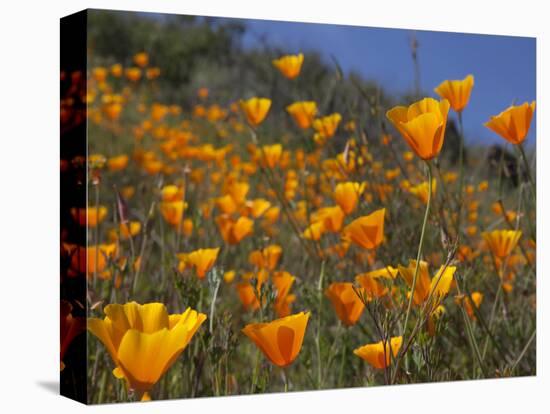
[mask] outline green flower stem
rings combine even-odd
[[[536,329],[535,329],[524,347],[517,359],[511,367],[510,370],[513,372],[517,366],[521,361],[525,355],[529,347],[533,341],[536,337]]]
[[[347,347],[348,329],[345,329],[343,336],[343,348],[341,356],[339,372],[337,382],[337,388],[340,388],[342,383],[344,367],[346,359]]]
[[[418,276],[424,241],[431,203],[432,193],[432,175],[431,164],[427,161],[426,161],[429,189],[427,203],[421,231],[421,235],[419,243],[414,274],[411,289],[405,320],[403,327],[403,338],[405,336],[410,315]],[[399,370],[399,365],[404,356],[404,352],[398,356],[394,373],[394,379],[395,379]]]
[[[499,284],[497,292],[492,308],[489,321],[488,328],[488,332],[492,332],[494,321],[496,315],[496,311],[502,294],[501,291],[503,290],[502,281]],[[487,352],[489,339],[489,335],[488,335],[484,343],[484,345],[482,355],[482,359],[486,359],[485,358]]]
[[[475,358],[476,358],[477,362],[485,377],[487,377],[487,373],[483,364],[483,358],[480,352],[479,347],[475,338],[474,331],[470,319],[465,310],[463,305],[461,308],[461,312],[465,323],[467,335]],[[473,302],[469,293],[465,292],[464,300],[468,300],[475,313],[477,307]],[[459,280],[456,277],[456,285],[459,296],[463,294],[463,290],[461,289]]]
[[[419,270],[425,236],[425,232],[427,225],[431,203],[432,185],[432,174],[430,162],[426,162],[427,167],[428,171],[428,177],[429,189],[427,203],[424,217],[422,226],[421,235],[418,247],[415,269],[411,289],[405,320],[403,328],[403,333],[406,333],[408,322],[410,316]]]
[[[506,272],[506,266],[508,257],[506,257],[500,267],[500,270],[497,266],[495,259],[493,257],[493,262],[497,276],[499,277],[499,283],[498,288],[493,305],[490,316],[488,327],[488,332],[492,332],[494,322],[496,315],[497,308],[502,295],[503,287],[503,277]],[[482,359],[485,359],[486,353],[488,348],[489,334],[485,341],[482,355]]]
[[[156,207],[156,203],[157,202],[153,201],[150,206],[147,216],[143,224],[143,236],[141,241],[141,245],[139,253],[140,260],[140,264],[135,272],[134,277],[132,284],[132,295],[134,295],[138,286],[138,282],[141,270],[144,266],[145,262],[144,254],[148,239],[148,235],[147,230],[150,220],[154,213]]]
[[[253,373],[250,392],[252,395],[255,391],[257,381],[258,371],[260,360],[260,352],[257,348],[256,353],[256,360],[255,360]]]
[[[214,316],[216,303],[217,296],[221,281],[221,277],[217,277],[215,283],[213,295],[211,303],[209,319],[209,331],[212,335],[213,331]]]

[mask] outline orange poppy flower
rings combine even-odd
[[[110,355],[116,367],[113,373],[119,379],[125,379],[129,389],[134,390],[140,399],[145,400],[150,399],[148,393],[159,380],[168,370],[187,346],[201,325],[206,319],[206,315],[189,308],[181,314],[168,314],[165,305],[158,303],[150,303],[142,305],[135,302],[131,302],[124,305],[112,304],[104,307],[105,319],[88,318],[88,329],[103,343]]]
[[[437,307],[439,303],[448,293],[451,287],[453,281],[453,277],[456,270],[456,266],[441,266],[437,273],[431,279],[428,268],[428,263],[424,261],[420,261],[417,279],[414,293],[413,302],[416,306],[425,302],[430,296],[434,302],[433,309]],[[407,267],[399,265],[398,268],[400,274],[410,288],[412,286],[416,266],[416,260],[410,260]]]
[[[449,101],[445,99],[438,101],[432,98],[425,98],[407,107],[401,106],[394,107],[385,114],[407,142],[413,151],[421,158],[425,160],[430,160],[438,155],[442,147],[444,139],[448,113],[450,106]]]
[[[272,224],[276,223],[279,218],[280,214],[280,208],[276,206],[271,206],[273,207],[268,208],[263,216],[264,217],[264,221],[268,224]]]
[[[249,262],[257,267],[261,269],[274,270],[282,254],[282,248],[278,245],[272,244],[261,250],[256,250],[250,253],[249,258]]]
[[[139,52],[141,53],[138,53],[133,56],[133,60],[136,65],[143,68],[144,67],[148,65],[149,59],[148,54],[144,52]]]
[[[313,122],[313,127],[319,135],[323,138],[331,138],[335,134],[339,124],[342,119],[340,113],[333,113],[333,114],[316,119]]]
[[[366,249],[373,249],[382,243],[384,235],[384,223],[385,209],[384,208],[374,212],[367,216],[363,216],[355,220],[345,227],[342,234],[356,244]]]
[[[112,75],[117,78],[121,76],[123,72],[123,68],[121,64],[117,63],[115,64],[113,64],[110,69]]]
[[[261,161],[261,165],[264,167],[267,167],[271,169],[275,168],[279,163],[282,153],[282,144],[273,144],[275,145],[263,146],[259,151],[259,157]]]
[[[225,272],[224,273],[223,278],[225,283],[229,284],[232,283],[235,278],[236,274],[235,270],[230,270]]]
[[[238,206],[244,203],[250,187],[247,182],[240,182],[236,181],[229,184],[226,188],[224,192],[225,194],[229,194],[233,199]]]
[[[470,236],[472,237],[476,235],[477,233],[477,226],[473,225],[466,227],[466,233]]]
[[[484,180],[480,182],[478,186],[478,190],[479,192],[483,192],[487,190],[489,188],[489,184],[487,180]]]
[[[290,315],[292,303],[296,300],[296,295],[289,293],[292,286],[296,278],[288,272],[284,271],[274,273],[272,280],[273,284],[277,293],[274,304],[275,310],[279,318],[281,318]]]
[[[223,119],[227,116],[227,112],[220,107],[219,105],[215,104],[210,106],[207,110],[206,115],[207,119],[211,122],[215,122]]]
[[[468,316],[472,320],[476,320],[475,312],[473,307],[478,308],[480,307],[483,300],[483,294],[477,291],[471,293],[470,298],[468,298],[464,294],[455,296],[455,304],[463,306]]]
[[[170,225],[177,228],[181,225],[183,218],[183,213],[186,207],[186,203],[182,200],[177,201],[164,201],[159,204],[160,211],[165,221]]]
[[[153,120],[158,122],[163,120],[166,115],[167,115],[168,111],[168,107],[157,102],[156,102],[151,105],[150,113],[151,111],[151,117]]]
[[[429,191],[429,181],[425,181],[418,185],[413,186],[408,189],[409,192],[417,197],[425,204],[427,204],[428,197]],[[435,193],[437,186],[437,182],[435,178],[432,181],[432,198]]]
[[[320,222],[322,225],[323,232],[327,231],[336,233],[340,231],[344,218],[344,213],[340,207],[341,206],[331,206],[322,208],[316,211],[311,214],[311,221],[314,223]]]
[[[280,72],[284,76],[289,79],[295,79],[300,73],[304,58],[303,54],[301,53],[297,55],[285,55],[278,59],[273,60],[272,63]]]
[[[268,211],[272,204],[267,200],[260,198],[248,201],[245,204],[246,214],[252,215],[253,218],[258,218]]]
[[[384,296],[388,293],[388,289],[383,282],[385,280],[391,281],[397,277],[398,270],[390,266],[356,275],[355,280],[364,290],[367,298],[371,300],[375,298],[380,298]]]
[[[209,92],[208,88],[204,87],[202,87],[197,90],[197,96],[202,99],[204,99],[208,98],[209,94]]]
[[[140,232],[141,228],[141,223],[138,221],[131,221],[127,223],[120,223],[119,227],[120,235],[122,240],[126,240],[130,238],[131,237],[135,236]]]
[[[218,209],[224,214],[229,215],[233,213],[237,210],[237,205],[233,198],[228,194],[224,195],[215,199],[215,203]]]
[[[155,175],[161,172],[165,164],[161,161],[156,159],[148,159],[143,162],[142,166],[145,171],[150,175]]]
[[[321,236],[324,234],[325,230],[324,224],[322,221],[318,221],[311,224],[303,231],[302,235],[305,239],[317,241],[320,240]]]
[[[193,232],[193,226],[194,228],[193,221],[190,219],[184,219],[181,226],[181,232],[187,237],[191,236]]]
[[[429,335],[433,337],[436,333],[436,324],[441,317],[446,313],[446,308],[442,305],[438,305],[430,314],[427,320],[427,325],[426,327]]]
[[[106,161],[106,157],[102,154],[90,154],[88,158],[88,161],[90,168],[97,169],[102,169],[105,165]]]
[[[499,114],[491,117],[489,121],[484,124],[485,126],[493,131],[509,142],[516,145],[522,143],[528,134],[531,122],[535,109],[535,101],[532,101],[530,104],[526,102],[518,106],[511,106]]]
[[[212,268],[217,258],[220,248],[210,248],[206,249],[199,249],[194,251],[190,253],[186,253],[178,254],[177,256],[180,262],[179,263],[178,268],[180,272],[184,270],[187,265],[191,265],[195,267],[196,273],[199,279],[203,279],[208,271]]]
[[[306,129],[310,128],[313,122],[315,116],[317,112],[317,107],[316,102],[312,101],[299,101],[301,102],[296,102],[286,107],[287,112],[291,115],[293,119],[300,129]]]
[[[127,79],[133,82],[136,82],[140,80],[141,76],[141,71],[139,68],[135,67],[125,68],[125,75]]]
[[[156,67],[149,67],[151,68],[146,68],[146,75],[147,79],[152,80],[158,78],[160,75],[160,68]]]
[[[105,82],[108,73],[106,68],[102,67],[96,67],[92,69],[92,75],[95,80],[99,83],[101,83]]]
[[[474,79],[473,75],[469,75],[461,80],[446,80],[444,81],[434,89],[439,96],[448,100],[452,108],[456,112],[461,112],[467,105],[469,101],[472,89],[474,85]]]
[[[262,98],[254,97],[245,101],[241,100],[240,103],[241,108],[244,113],[249,124],[254,127],[259,125],[263,122],[266,117],[271,106],[271,100],[267,98]]]
[[[259,309],[260,305],[259,299],[261,295],[261,289],[263,285],[269,278],[269,273],[263,269],[261,269],[257,272],[247,272],[242,275],[243,282],[237,284],[236,287],[241,302],[245,310],[255,310]],[[254,279],[255,281],[255,285],[251,284]]]
[[[216,223],[225,242],[229,244],[237,244],[244,238],[252,234],[254,225],[254,221],[250,218],[241,216],[236,220],[224,215],[216,217]]]
[[[202,105],[196,105],[193,109],[193,115],[196,117],[201,118],[206,116],[206,108]]]
[[[343,182],[336,185],[334,192],[334,198],[337,204],[339,205],[346,215],[348,215],[355,210],[360,196],[363,192],[365,188],[365,184],[363,182],[362,184],[355,182]]]
[[[106,103],[102,106],[102,110],[109,120],[113,121],[117,121],[120,117],[123,107],[120,102],[108,102],[110,103]]]
[[[452,183],[456,182],[458,178],[458,174],[455,172],[445,172],[442,177],[444,182],[447,183]]]
[[[360,298],[355,291],[352,283],[346,282],[333,282],[325,291],[325,295],[329,298],[338,317],[343,324],[347,326],[352,326],[358,321],[364,309],[364,305]]]
[[[243,307],[247,311],[254,311],[260,308],[260,303],[258,297],[259,295],[253,286],[249,282],[245,281],[246,282],[240,282],[235,285],[239,298]]]
[[[275,302],[274,305],[275,311],[278,317],[282,318],[290,315],[292,310],[292,305],[296,299],[296,295],[292,294],[285,295],[281,300]]]
[[[267,358],[275,365],[281,367],[285,367],[291,364],[297,357],[301,349],[310,314],[302,312],[297,314],[292,315],[272,321],[268,323],[255,323],[246,325],[241,331],[251,339]]]
[[[402,344],[402,336],[398,337],[393,337],[385,343],[381,341],[377,343],[369,344],[365,345],[354,350],[354,354],[358,356],[367,362],[376,369],[384,369],[391,364],[391,354],[396,357]]]
[[[522,231],[506,230],[495,230],[490,232],[483,232],[482,235],[483,238],[486,242],[489,248],[495,257],[502,259],[506,257],[513,251],[522,235]]]
[[[121,194],[124,199],[127,200],[131,199],[135,193],[135,187],[131,186],[125,186],[121,188]]]
[[[127,166],[129,161],[129,159],[128,155],[124,154],[118,156],[112,157],[107,160],[107,166],[110,171],[113,172],[124,170]]]

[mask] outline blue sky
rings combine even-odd
[[[476,79],[469,105],[463,113],[466,139],[489,144],[503,142],[496,135],[482,125],[492,115],[497,114],[513,103],[536,100],[536,40],[531,38],[423,31],[415,31],[419,45],[418,55],[421,73],[421,86],[424,93],[434,95],[433,88],[446,79],[460,79],[471,73]],[[337,59],[345,72],[352,70],[361,74],[367,79],[377,80],[388,92],[398,95],[414,89],[414,73],[409,44],[412,30],[388,29],[335,25],[251,20],[242,20],[248,25],[243,40],[244,47],[260,47],[258,36],[264,36],[270,44],[281,48],[287,53],[316,50],[321,52],[329,63],[331,54]],[[528,139],[530,143],[534,143],[536,133],[534,117]]]

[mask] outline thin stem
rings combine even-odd
[[[258,369],[260,361],[260,352],[257,348],[256,353],[256,361],[255,361],[253,373],[250,392],[251,394],[255,392],[256,384],[257,381]]]
[[[148,238],[148,234],[146,230],[148,226],[150,220],[153,215],[156,205],[155,200],[151,204],[143,225],[143,235],[141,243],[141,246],[139,254],[140,259],[140,263],[138,267],[135,272],[134,279],[132,285],[132,295],[135,294],[138,284],[140,274],[145,262],[144,254],[147,243]]]
[[[213,326],[215,307],[218,292],[221,280],[221,277],[217,277],[216,280],[210,309],[209,322],[209,331],[212,335],[213,330]]]
[[[407,329],[408,321],[410,316],[417,280],[424,241],[425,236],[425,232],[427,225],[431,203],[432,185],[432,175],[431,166],[428,161],[426,163],[428,171],[428,181],[429,189],[427,203],[424,217],[422,227],[420,240],[419,242],[416,260],[415,270],[412,283],[410,295],[405,318],[405,322],[403,328],[403,333],[405,333]]]
[[[499,284],[497,293],[493,305],[490,316],[488,328],[488,332],[491,332],[495,317],[496,311],[499,301],[501,294],[502,289],[503,291],[502,280]],[[487,337],[484,344],[482,356],[483,360],[485,358],[488,346],[489,339],[489,335]]]
[[[413,328],[412,332],[405,344],[401,349],[400,353],[395,358],[396,362],[395,369],[391,380],[391,384],[395,383],[395,379],[397,378],[398,370],[402,357],[407,353],[420,329],[424,325],[425,325],[432,312],[435,308],[432,302],[433,293],[439,281],[454,257],[454,252],[449,254],[446,262],[443,266],[443,269],[440,274],[433,289],[430,289],[430,293],[419,313],[419,316]]]
[[[431,203],[432,185],[432,177],[431,164],[426,161],[427,168],[429,188],[427,203],[421,231],[421,235],[419,243],[414,274],[411,289],[403,330],[402,336],[404,337],[407,330],[408,321],[410,316],[416,285],[418,275],[424,240],[425,232],[427,225]],[[407,350],[405,350],[399,354],[397,359],[392,382],[397,376],[399,370],[399,366]],[[415,336],[414,329],[411,335],[411,339]]]
[[[484,368],[483,361],[481,354],[474,335],[473,330],[468,317],[463,307],[461,310],[465,323],[467,335],[471,345],[475,357],[480,368],[485,376],[487,376]]]
[[[284,382],[284,391],[285,393],[288,392],[288,378],[286,368],[283,368],[282,370],[282,374]]]
[[[485,376],[487,376],[483,364],[483,359],[480,352],[479,347],[475,338],[472,326],[469,317],[466,312],[463,305],[461,308],[461,312],[463,316],[466,328],[466,331],[475,357],[476,357],[478,364],[480,368],[483,372]],[[477,308],[475,304],[471,299],[470,293],[467,293],[463,300],[469,301],[470,305],[475,312]],[[463,294],[458,278],[456,278],[456,285],[459,296]]]
[[[514,371],[516,367],[522,359],[526,353],[529,347],[535,338],[536,336],[536,329],[535,329],[524,347],[517,359],[514,363],[511,368],[511,371]]]
[[[343,376],[344,367],[346,359],[347,343],[348,331],[346,328],[343,335],[343,347],[340,365],[339,373],[337,381],[337,387],[338,389],[341,385],[342,380]]]
[[[100,381],[99,392],[98,399],[98,403],[102,403],[104,400],[107,382],[107,370],[103,370]]]

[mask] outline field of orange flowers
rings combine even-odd
[[[88,208],[72,208],[72,219],[87,229],[87,247],[63,241],[62,254],[70,264],[67,278],[87,275],[87,319],[71,316],[76,303],[62,302],[62,360],[73,340],[87,329],[88,401],[93,403],[308,390],[503,377],[535,374],[536,213],[534,170],[524,145],[536,103],[514,104],[488,120],[485,126],[501,137],[518,161],[519,182],[513,186],[507,180],[503,156],[491,177],[475,173],[482,157],[464,157],[462,118],[466,117],[475,74],[460,80],[441,80],[430,95],[387,108],[375,100],[369,100],[369,112],[360,114],[345,106],[327,109],[327,104],[308,100],[297,84],[306,55],[285,55],[271,62],[273,74],[292,91],[285,103],[251,93],[233,102],[217,102],[208,85],[198,89],[191,109],[158,100],[156,91],[164,69],[151,65],[148,54],[141,52],[134,55],[132,64],[89,67],[86,96],[88,131]],[[458,121],[461,144],[456,165],[439,159],[450,118]]]

